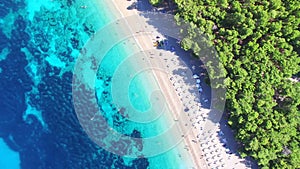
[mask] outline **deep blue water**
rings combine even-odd
[[[12,158],[6,163],[19,163],[20,168],[29,169],[58,169],[107,168],[145,168],[149,165],[147,159],[142,158],[133,160],[131,164],[125,164],[124,160],[120,157],[112,154],[102,149],[91,141],[81,127],[76,116],[72,103],[72,75],[71,71],[66,71],[72,64],[76,58],[76,55],[90,35],[98,28],[94,26],[85,18],[78,19],[72,10],[78,10],[78,3],[74,0],[56,1],[51,9],[43,8],[34,12],[28,13],[28,3],[22,0],[2,0],[0,3],[0,16],[1,20],[0,35],[0,93],[0,136],[11,151],[15,152],[19,154],[19,158]],[[0,158],[6,156],[5,151],[0,151]],[[0,169],[6,169],[4,165]],[[87,16],[92,14],[85,13]]]

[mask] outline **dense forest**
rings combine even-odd
[[[294,0],[173,0],[177,6],[176,17],[180,17],[194,25],[204,33],[205,33],[217,51],[221,61],[226,70],[225,77],[225,83],[227,88],[226,101],[226,108],[225,112],[228,116],[228,123],[235,131],[236,137],[240,144],[240,153],[242,157],[250,156],[256,159],[261,168],[276,168],[281,169],[288,168],[293,169],[300,168],[300,122],[299,115],[300,101],[299,66],[300,60],[299,56],[300,50],[300,33],[299,29],[300,17],[300,1]],[[194,39],[195,33],[190,33],[191,35],[182,40],[182,46],[187,50],[191,50],[196,54],[202,50]],[[157,0],[149,0],[153,3],[160,3],[165,1]]]

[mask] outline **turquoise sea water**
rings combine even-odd
[[[133,75],[136,69],[141,70],[135,63],[129,62],[122,63],[130,58],[134,58],[133,54],[139,51],[136,45],[129,48],[124,48],[123,41],[115,45],[104,58],[101,64],[100,69],[106,72],[106,76],[110,76],[112,74],[113,78],[118,77],[112,85],[117,85],[113,89],[122,91],[124,90],[128,90],[128,100],[130,101],[130,105],[124,100],[125,106],[133,107],[139,113],[143,116],[147,116],[158,113],[159,115],[150,122],[146,121],[143,123],[128,121],[122,123],[122,125],[114,125],[113,115],[117,112],[114,112],[107,103],[114,101],[112,98],[102,101],[100,93],[98,96],[99,104],[106,113],[109,118],[110,125],[120,133],[131,134],[134,130],[138,130],[141,134],[143,138],[154,137],[162,133],[167,131],[172,122],[167,121],[166,117],[163,116],[169,109],[164,110],[158,109],[154,110],[150,108],[157,106],[152,104],[150,100],[152,92],[159,90],[159,88],[153,74],[150,70],[142,71],[133,77],[129,77],[131,71]],[[178,157],[178,153],[176,148],[155,157],[148,158],[149,162],[149,168],[153,169],[168,168],[179,168],[180,164],[184,166],[184,162],[180,161]],[[103,87],[105,82],[102,80],[96,79],[96,92],[99,93],[106,91],[112,90],[111,86]],[[160,153],[160,147],[152,147]],[[126,81],[130,81],[128,89],[127,87]],[[166,138],[159,141],[165,141],[169,138]],[[122,98],[118,101],[122,103]],[[130,158],[123,158],[126,159],[130,161]]]
[[[118,132],[129,134],[136,130],[138,130],[144,138],[153,137],[167,131],[172,122],[168,121],[163,115],[169,111],[168,109],[163,110],[159,109],[153,110],[152,108],[159,105],[152,105],[150,99],[152,94],[159,89],[157,82],[155,80],[153,73],[149,70],[144,70],[138,63],[134,62],[135,58],[139,56],[138,54],[140,50],[132,37],[130,37],[125,40],[118,43],[109,51],[101,62],[100,70],[104,70],[107,76],[117,77],[116,81],[111,85],[117,85],[113,90],[128,90],[128,98],[131,105],[126,106],[132,107],[144,116],[149,116],[149,114],[162,114],[162,116],[158,116],[150,122],[138,123],[127,121],[122,123],[124,124],[118,127],[112,123],[110,123]],[[184,162],[179,160],[178,152],[175,148],[155,157],[148,158],[149,164],[148,168],[155,169],[168,168],[172,169],[181,168],[185,168]],[[109,114],[114,114],[115,112],[111,110],[107,104],[103,104],[100,97],[97,98],[105,111]],[[96,86],[98,93],[100,93],[105,90],[112,90],[111,86],[108,86],[109,89],[105,89],[101,87],[104,82],[101,80],[95,83],[100,85]],[[113,14],[112,21],[120,18],[120,14],[115,10],[114,10],[109,12],[109,13]],[[127,77],[137,72],[137,70],[141,72],[132,77]],[[130,81],[129,87],[127,88],[126,81]],[[159,141],[165,141],[171,138],[164,138]],[[116,100],[107,100],[104,102],[108,103]],[[153,149],[157,149],[159,153],[160,147],[153,147]],[[102,4],[103,6],[107,6],[109,4]],[[103,38],[108,40],[109,38]]]
[[[20,167],[20,158],[19,153],[14,151],[9,148],[3,140],[4,139],[0,139],[0,164],[1,168],[6,169],[19,169]]]
[[[4,105],[0,104],[0,136],[6,139],[0,141],[0,156],[10,158],[6,160],[0,159],[0,169],[29,168],[134,168],[179,168],[182,163],[178,158],[176,148],[158,156],[144,159],[132,159],[115,156],[103,150],[92,142],[79,125],[76,115],[73,109],[71,87],[73,68],[81,49],[92,35],[120,17],[118,13],[110,8],[110,2],[102,0],[82,1],[68,0],[64,1],[48,0],[44,1],[32,0],[25,1],[3,1],[5,9],[2,9],[0,23],[1,33],[0,57],[1,99],[6,101]],[[143,116],[155,115],[163,112],[153,109],[158,105],[153,105],[150,100],[154,91],[159,89],[151,71],[143,71],[135,76],[130,76],[135,70],[139,70],[139,65],[132,62],[126,62],[131,55],[139,51],[136,45],[127,45],[135,41],[130,37],[118,43],[106,54],[99,67],[96,81],[95,92],[99,104],[111,127],[120,132],[129,135],[137,130],[142,137],[152,137],[167,130],[171,124],[163,115],[147,123],[126,121],[125,119],[116,120],[115,116],[119,107],[112,105],[114,92],[128,91],[127,98],[117,98],[124,106],[131,107]],[[107,78],[112,78],[116,83],[108,82]],[[108,97],[104,98],[104,92],[108,92]],[[86,10],[81,6],[87,6]],[[111,91],[116,87],[117,91]],[[161,147],[153,147],[154,150]],[[130,100],[130,105],[126,102]]]

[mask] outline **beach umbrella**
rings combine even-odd
[[[197,78],[196,83],[200,84],[198,83],[201,83],[201,81],[202,80],[198,79]]]
[[[181,88],[180,89],[179,87],[174,90],[181,92],[182,91]]]
[[[196,87],[199,88],[200,86],[200,84],[196,84]]]
[[[203,91],[202,88],[199,88],[198,91],[201,92]]]
[[[193,77],[195,79],[199,78],[200,77],[196,74],[194,74]]]

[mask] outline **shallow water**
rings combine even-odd
[[[20,160],[19,153],[16,152],[9,148],[7,144],[5,143],[3,139],[0,139],[0,156],[1,156],[0,160],[0,164],[1,168],[17,169],[20,168]]]

